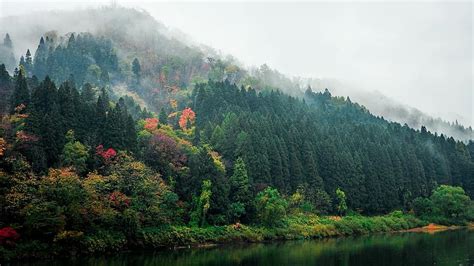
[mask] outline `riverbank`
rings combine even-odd
[[[427,225],[426,226],[414,228],[406,230],[403,231],[408,232],[418,232],[431,233],[435,233],[448,230],[454,230],[462,228],[462,226],[456,225],[448,226],[431,223]],[[468,228],[472,225],[468,224],[467,226]]]
[[[367,217],[358,215],[341,217],[321,217],[314,215],[290,215],[277,227],[268,227],[238,224],[222,226],[196,227],[180,226],[151,227],[139,229],[132,235],[127,236],[124,232],[101,230],[92,235],[85,235],[74,232],[66,232],[62,239],[55,239],[49,243],[38,240],[20,240],[15,247],[7,248],[0,247],[0,258],[7,260],[33,258],[48,258],[66,256],[75,256],[81,254],[104,254],[122,251],[144,249],[171,249],[187,247],[194,247],[241,242],[261,242],[283,240],[308,239],[323,238],[405,230],[424,226],[429,224],[411,215],[397,211],[387,215]]]

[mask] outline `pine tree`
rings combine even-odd
[[[124,136],[124,138],[125,148],[130,151],[136,151],[137,145],[137,134],[135,126],[135,122],[132,117],[131,115],[127,115],[125,123]]]
[[[124,126],[122,118],[122,110],[120,105],[116,103],[115,107],[111,108],[107,116],[105,127],[103,131],[104,132],[103,141],[103,145],[107,148],[122,149],[124,148],[123,135],[123,130]]]
[[[250,204],[251,197],[249,179],[245,163],[242,158],[239,157],[236,161],[234,167],[233,173],[229,180],[230,186],[230,200],[233,202],[240,202],[246,206]]]
[[[229,209],[229,215],[232,220],[239,220],[243,216],[248,216],[248,213],[251,208],[251,200],[252,198],[250,190],[250,183],[246,167],[244,161],[239,157],[236,161],[234,167],[234,172],[229,180],[230,188],[229,198],[232,203],[230,204]]]
[[[215,149],[218,151],[222,151],[223,145],[221,144],[225,141],[224,136],[224,132],[220,126],[218,124],[214,129],[214,130],[211,136],[210,142],[214,149]]]
[[[96,98],[96,94],[91,84],[87,83],[86,83],[82,86],[81,97],[81,101],[82,101],[89,104],[94,102]]]
[[[136,84],[138,84],[140,83],[141,71],[141,67],[139,62],[137,58],[135,58],[132,63],[132,70],[135,76],[136,81],[135,79]]]
[[[18,75],[14,77],[15,83],[15,87],[11,98],[10,109],[10,113],[15,113],[15,108],[19,107],[22,105],[24,105],[21,112],[23,113],[26,112],[26,108],[24,107],[28,107],[30,102],[30,95],[27,84],[26,77],[24,76],[24,72],[21,68],[19,72],[18,70]]]
[[[19,67],[24,68],[25,68],[25,64],[26,65],[24,56],[21,56],[20,58]]]
[[[319,176],[315,159],[313,153],[311,145],[309,142],[305,142],[303,152],[303,162],[306,182],[313,188],[316,190],[317,189],[323,189],[323,181],[321,177]]]
[[[106,136],[107,111],[108,112],[109,111],[108,104],[109,103],[106,103],[104,99],[104,95],[100,95],[97,100],[97,102],[95,110],[95,118],[97,118],[93,121],[95,122],[94,126],[96,130],[96,139],[97,143],[95,144],[104,144],[104,143]]]
[[[27,49],[25,60],[25,66],[26,74],[28,77],[32,75],[33,67],[33,61],[31,53],[29,49]]]
[[[64,143],[63,127],[61,123],[61,119],[59,111],[59,106],[56,104],[52,104],[51,111],[47,113],[44,117],[41,129],[41,142],[46,155],[46,159],[48,167],[57,167],[59,164],[60,155],[61,155]]]
[[[165,125],[169,124],[168,123],[168,117],[164,109],[165,108],[161,108],[159,115],[159,123]]]
[[[282,160],[277,145],[278,140],[272,139],[271,138],[268,148],[268,157],[270,165],[270,172],[272,179],[272,184],[280,191],[286,191],[284,176],[283,177]]]
[[[8,48],[12,49],[13,47],[13,46],[9,33],[6,33],[4,40],[4,41],[3,45]]]
[[[83,114],[78,113],[76,109],[78,104],[76,101],[76,97],[75,93],[77,93],[76,89],[68,82],[64,82],[60,87],[58,91],[58,96],[60,111],[62,117],[62,121],[66,131],[71,130],[77,130],[78,117]]]
[[[4,114],[9,111],[9,107],[11,103],[11,96],[13,92],[12,80],[7,70],[6,69],[5,64],[0,64],[0,114]]]
[[[14,54],[13,45],[10,36],[7,32],[6,34],[3,43],[3,45],[0,45],[0,63],[6,64],[5,65],[8,70],[13,70],[15,67],[17,60],[16,62]]]
[[[41,37],[39,44],[35,53],[34,60],[34,65],[33,69],[34,75],[36,75],[39,79],[43,79],[47,74],[47,66],[48,50],[48,46],[45,42],[43,37]]]

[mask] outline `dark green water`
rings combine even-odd
[[[260,244],[230,245],[201,249],[184,249],[173,251],[130,253],[77,259],[73,260],[61,260],[33,263],[28,265],[92,265],[96,266],[109,265],[115,266],[130,265],[244,265],[392,265],[414,265],[418,266],[429,265],[474,265],[474,230],[459,230],[440,232],[435,234],[419,233],[397,233],[335,239],[294,241]]]

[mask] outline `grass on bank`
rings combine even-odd
[[[86,235],[69,232],[61,238],[56,239],[52,245],[35,240],[26,242],[19,241],[15,249],[11,250],[0,247],[0,258],[9,259],[27,257],[52,257],[66,254],[73,255],[81,253],[104,253],[124,250],[143,249],[153,249],[194,246],[235,242],[258,242],[279,240],[310,239],[395,231],[410,229],[426,225],[427,223],[410,214],[404,214],[400,211],[395,211],[387,215],[370,217],[358,215],[351,215],[343,217],[319,216],[312,214],[296,214],[286,217],[278,226],[270,227],[238,224],[222,226],[194,227],[184,226],[149,227],[140,229],[133,237],[127,236],[121,232],[109,231],[99,231],[92,235]]]

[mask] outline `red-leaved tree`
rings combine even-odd
[[[116,152],[113,148],[110,148],[106,150],[104,149],[103,145],[98,145],[96,148],[96,154],[102,157],[106,163],[111,162],[109,161],[115,157],[117,153]]]
[[[111,204],[111,206],[119,210],[123,210],[129,207],[130,203],[130,198],[121,192],[119,191],[113,191],[109,196],[109,200]]]
[[[16,231],[16,230],[11,227],[5,227],[1,229],[0,230],[0,245],[14,245],[17,240],[19,240],[20,236]]]

